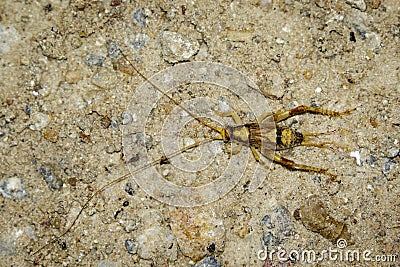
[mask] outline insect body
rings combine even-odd
[[[283,110],[261,114],[256,122],[244,124],[240,118],[234,111],[226,112],[220,112],[214,109],[214,112],[221,117],[232,117],[236,125],[233,126],[217,127],[207,122],[195,114],[191,112],[167,94],[156,85],[148,79],[133,65],[123,53],[121,53],[126,62],[145,80],[154,87],[158,91],[203,125],[217,132],[219,136],[214,136],[212,140],[221,140],[226,143],[231,142],[238,144],[233,150],[226,149],[231,155],[239,153],[244,145],[250,147],[255,160],[263,165],[264,167],[269,168],[265,162],[261,159],[259,153],[269,160],[282,165],[290,169],[297,170],[320,173],[336,179],[336,175],[323,168],[315,167],[297,163],[281,156],[276,151],[286,150],[298,146],[311,146],[323,148],[331,148],[331,146],[337,144],[330,142],[322,142],[314,141],[314,137],[327,133],[302,133],[290,128],[281,127],[279,123],[291,117],[308,113],[323,115],[331,117],[338,117],[349,114],[356,109],[347,110],[343,112],[339,112],[325,109],[302,105],[290,110]]]
[[[336,175],[331,173],[326,169],[300,164],[280,156],[276,151],[284,150],[299,146],[312,146],[325,148],[329,147],[330,143],[319,143],[312,140],[314,136],[317,136],[325,133],[302,133],[290,128],[286,128],[280,127],[278,123],[287,119],[293,116],[310,113],[325,115],[332,117],[337,117],[349,114],[352,110],[341,112],[332,111],[324,109],[307,106],[300,106],[288,111],[280,111],[273,114],[263,114],[255,123],[243,124],[241,120],[237,114],[233,112],[225,113],[217,113],[221,116],[231,116],[238,125],[236,126],[227,126],[226,129],[217,129],[221,133],[222,139],[226,142],[231,140],[239,144],[231,153],[238,153],[241,149],[243,145],[249,146],[256,160],[265,166],[258,152],[268,159],[291,169],[321,173],[327,175],[333,179],[336,179]],[[271,116],[273,119],[273,123],[271,123]]]
[[[337,117],[348,114],[353,110],[348,110],[343,112],[339,112],[306,106],[301,106],[287,111],[269,112],[260,115],[255,122],[247,123],[243,123],[239,116],[234,112],[222,112],[214,110],[216,114],[222,117],[232,117],[236,125],[229,125],[222,127],[214,125],[188,109],[162,90],[159,86],[143,75],[127,58],[122,52],[121,57],[125,65],[129,66],[140,76],[156,90],[171,101],[175,105],[179,107],[193,118],[216,134],[203,140],[195,142],[171,153],[162,156],[157,159],[146,162],[146,163],[131,170],[131,174],[134,175],[149,168],[154,165],[164,163],[183,152],[206,143],[218,140],[222,141],[227,144],[234,144],[235,145],[232,149],[226,146],[226,150],[231,155],[236,155],[242,150],[243,146],[249,147],[256,161],[268,169],[265,159],[275,162],[291,169],[320,173],[336,179],[336,175],[323,168],[315,167],[297,163],[283,157],[278,154],[279,151],[289,149],[298,146],[312,146],[324,148],[329,148],[334,143],[323,143],[314,141],[314,137],[320,135],[320,133],[302,133],[290,128],[281,127],[279,123],[293,116],[309,113],[324,115],[332,117]],[[106,188],[116,184],[126,179],[130,175],[126,174],[106,184],[92,194],[84,204],[78,214],[75,218],[62,234],[52,239],[32,254],[36,254],[68,233],[76,223],[83,211],[88,205],[92,199]],[[131,75],[132,71],[120,70]],[[155,188],[156,192],[160,192],[160,188]],[[224,187],[226,183],[219,186]],[[129,163],[129,157],[126,162]],[[150,182],[145,180],[146,184]]]

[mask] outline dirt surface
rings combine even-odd
[[[259,1],[187,2],[93,1],[26,1],[0,1],[0,175],[1,211],[0,266],[248,266],[304,266],[303,254],[310,255],[309,266],[400,266],[399,138],[400,48],[400,8],[398,0],[298,1]],[[168,119],[174,121],[175,104],[166,98],[152,100],[152,90],[139,96],[134,94],[145,81],[126,64],[119,50],[147,77],[184,62],[203,61],[233,67],[255,83],[247,89],[262,92],[256,103],[244,103],[243,96],[217,85],[188,84],[174,88],[169,94],[175,99],[183,102],[202,97],[214,98],[215,106],[202,105],[204,110],[215,108],[223,112],[235,110],[246,124],[255,120],[256,114],[267,107],[274,111],[304,105],[340,111],[356,108],[351,114],[337,118],[308,114],[291,118],[282,124],[307,132],[332,132],[330,139],[344,147],[329,149],[301,147],[279,152],[283,156],[309,165],[322,167],[337,175],[340,182],[333,181],[327,175],[290,170],[274,163],[264,182],[253,192],[249,190],[257,164],[248,148],[244,147],[239,154],[248,157],[247,169],[230,175],[241,178],[232,190],[218,200],[200,207],[180,208],[168,205],[148,195],[131,177],[100,192],[83,212],[71,231],[33,255],[35,251],[66,230],[87,200],[98,188],[129,172],[141,158],[130,151],[139,145],[146,148],[152,160],[163,156],[162,131]],[[236,157],[230,159],[223,142],[214,142],[207,148],[216,154],[206,170],[182,173],[166,161],[154,167],[165,179],[178,184],[190,186],[208,183],[218,178]],[[134,135],[131,143],[123,143],[124,127],[138,120],[141,109],[126,110],[130,102],[150,104],[150,113],[146,115],[146,135]],[[183,147],[212,134],[211,130],[193,120],[180,131]],[[189,157],[198,158],[196,149],[185,154]],[[293,260],[278,259],[278,251],[283,258],[292,255]],[[310,250],[317,254],[313,260]],[[350,261],[358,252],[360,257]]]

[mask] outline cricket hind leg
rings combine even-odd
[[[290,110],[280,111],[274,114],[274,119],[276,123],[287,119],[294,116],[303,114],[308,113],[324,115],[331,117],[338,117],[343,115],[347,115],[356,109],[350,109],[343,112],[339,112],[325,109],[302,105],[297,107]]]
[[[335,131],[333,131],[329,132],[315,133],[311,133],[305,132],[307,133],[302,133],[303,137],[303,139],[300,145],[300,146],[317,147],[322,148],[326,148],[332,150],[336,150],[333,148],[338,148],[346,150],[348,150],[348,147],[332,141],[319,141],[315,138],[321,137],[319,136],[329,135],[333,133]]]
[[[304,164],[300,164],[293,161],[289,159],[283,157],[275,153],[274,156],[273,161],[285,167],[290,169],[303,171],[319,173],[329,176],[332,180],[337,181],[337,177],[336,175],[329,172],[328,169],[318,168],[320,167],[309,166]]]

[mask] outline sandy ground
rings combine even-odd
[[[398,0],[320,1],[209,1],[171,3],[160,1],[149,3],[122,0],[104,1],[27,1],[0,1],[0,175],[1,209],[0,266],[216,266],[304,266],[302,255],[315,251],[317,259],[309,260],[309,266],[400,266],[399,136],[400,50],[400,6]],[[287,120],[282,124],[303,131],[332,132],[331,138],[345,147],[330,149],[302,147],[280,152],[282,156],[310,165],[327,168],[339,177],[339,183],[322,174],[296,171],[274,164],[260,187],[251,193],[252,171],[258,166],[246,146],[240,152],[248,158],[247,170],[239,171],[229,177],[240,177],[234,188],[219,200],[196,208],[177,208],[150,197],[131,177],[104,190],[91,201],[71,230],[62,237],[33,255],[42,246],[66,230],[89,197],[101,186],[129,172],[125,159],[133,170],[141,158],[130,151],[139,145],[146,147],[154,160],[162,156],[161,131],[172,116],[175,105],[167,99],[152,100],[152,93],[134,94],[144,81],[135,71],[129,76],[118,49],[147,77],[187,61],[213,62],[234,68],[254,82],[249,91],[258,87],[261,93],[257,103],[246,103],[226,88],[210,84],[188,84],[173,89],[169,94],[180,102],[203,97],[213,98],[221,111],[236,110],[243,122],[255,121],[255,113],[267,107],[274,111],[304,105],[341,111],[356,108],[350,115],[334,118],[308,114]],[[208,148],[217,154],[207,169],[186,173],[175,170],[168,161],[154,168],[172,182],[189,186],[216,180],[235,157],[229,158],[222,142],[215,142]],[[141,108],[126,109],[131,101],[150,107],[151,113],[146,115],[146,136],[136,135],[132,143],[124,143],[125,126],[137,121]],[[211,134],[210,130],[192,120],[180,133],[185,145]],[[278,253],[270,253],[272,260],[263,253],[279,250],[284,259],[290,253],[295,260],[278,260]],[[196,149],[185,154],[196,158]],[[350,261],[349,254],[361,256]]]

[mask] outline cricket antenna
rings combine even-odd
[[[223,141],[226,137],[227,136],[226,132],[224,128],[217,127],[210,124],[209,124],[192,112],[190,111],[185,107],[162,90],[155,83],[148,79],[145,75],[141,73],[120,49],[120,53],[123,58],[134,70],[141,78],[150,84],[150,85],[164,96],[166,97],[171,101],[177,106],[187,113],[203,125],[210,128],[215,131],[219,133]]]

